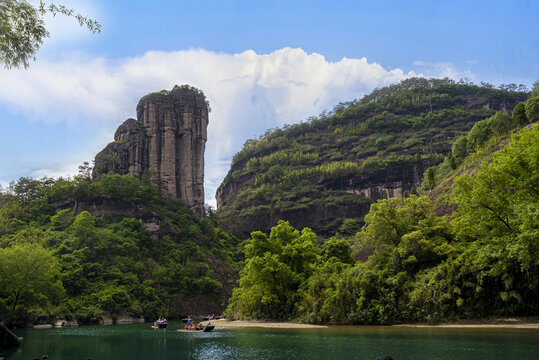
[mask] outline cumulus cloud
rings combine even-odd
[[[321,54],[308,54],[301,49],[283,48],[268,54],[258,54],[250,50],[237,54],[218,53],[199,49],[172,52],[150,51],[141,56],[112,62],[102,58],[90,59],[75,56],[56,62],[39,61],[26,70],[1,70],[0,104],[30,117],[35,121],[44,121],[57,124],[64,122],[72,126],[82,123],[91,130],[87,135],[96,138],[80,162],[93,158],[95,151],[112,140],[114,130],[123,120],[134,116],[138,99],[147,93],[171,88],[176,84],[190,84],[204,91],[210,102],[211,109],[206,156],[206,198],[212,205],[216,188],[227,173],[232,155],[239,150],[246,139],[256,137],[269,128],[300,122],[309,116],[315,115],[339,102],[358,98],[375,88],[393,83],[417,74],[399,69],[388,70],[376,63],[369,63],[366,58],[356,59],[344,58],[337,62],[329,62]],[[37,174],[58,175],[58,158],[55,163],[41,165]],[[442,67],[439,73],[430,75],[454,77],[450,67],[446,69]]]

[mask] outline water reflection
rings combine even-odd
[[[97,360],[167,359],[267,359],[271,360],[288,359],[325,359],[337,357],[372,360],[381,355],[389,354],[396,360],[427,359],[489,360],[496,359],[539,358],[539,331],[431,329],[377,327],[341,327],[325,329],[286,330],[270,329],[217,330],[210,333],[188,333],[175,331],[182,324],[172,325],[165,331],[154,331],[146,324],[91,326],[69,329],[29,330],[17,331],[18,335],[24,337],[23,346],[7,353],[7,360],[31,359],[47,354],[51,360],[65,359],[74,360],[90,357]]]

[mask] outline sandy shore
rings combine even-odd
[[[320,328],[327,328],[327,326],[321,325],[316,325],[296,323],[282,322],[271,322],[256,320],[245,321],[241,320],[235,320],[233,321],[225,319],[221,319],[217,320],[211,320],[212,325],[216,325],[216,327],[220,328],[272,328],[295,329]]]
[[[391,325],[395,327],[448,328],[497,328],[530,329],[535,329],[539,330],[539,318],[527,318],[523,319],[515,318],[506,318],[502,319],[496,319],[481,321],[473,321],[457,323],[431,324],[407,324]],[[239,320],[233,320],[221,319],[219,320],[212,320],[211,323],[221,329],[228,328],[269,328],[292,329],[327,328],[330,326],[322,325],[316,325],[285,322],[276,322],[256,320],[245,321]]]
[[[532,324],[518,323],[520,324],[444,324],[430,325],[426,324],[426,325],[421,324],[401,325],[395,325],[393,326],[406,327],[411,327],[434,328],[463,328],[461,329],[470,328],[500,328],[511,329],[509,328],[518,329],[535,329],[539,330],[539,324],[536,323]]]
[[[481,321],[464,321],[457,323],[429,324],[409,324],[395,325],[393,326],[412,327],[421,327],[444,328],[503,328],[526,329],[539,329],[539,318],[504,318],[492,319]]]

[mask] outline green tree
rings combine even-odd
[[[422,185],[423,185],[425,189],[429,190],[433,189],[436,185],[436,167],[430,167],[425,171],[424,176],[424,180]]]
[[[347,241],[341,239],[337,239],[333,238],[326,241],[322,246],[321,253],[322,251],[322,256],[325,260],[329,260],[332,258],[336,258],[341,262],[347,264],[351,264],[355,263],[355,261],[351,254],[351,250],[350,246]]]
[[[525,108],[526,116],[528,120],[528,122],[533,123],[539,121],[539,96],[535,96],[527,100],[525,104]]]
[[[302,283],[299,290],[300,298],[297,304],[299,312],[299,318],[303,321],[314,323],[326,323],[329,321],[342,321],[346,319],[350,308],[338,295],[344,288],[343,274],[353,265],[350,263],[343,263],[335,256],[330,256],[326,261],[322,260],[317,266],[316,270],[311,277]],[[347,299],[353,302],[354,298],[350,295]]]
[[[515,127],[513,119],[508,115],[502,112],[498,111],[495,115],[488,119],[489,125],[492,130],[493,134],[499,136],[507,134],[511,130]]]
[[[48,4],[41,1],[37,7],[30,4],[24,0],[2,0],[0,3],[0,62],[3,62],[6,68],[19,67],[23,66],[27,68],[32,60],[35,60],[35,56],[45,38],[49,37],[49,33],[45,27],[43,17],[46,13],[50,13],[54,15],[61,14],[75,18],[81,26],[85,25],[92,33],[101,32],[101,25],[94,20],[89,19],[62,5]]]
[[[14,201],[10,201],[5,203],[1,205],[0,210],[0,235],[10,233],[14,233],[19,227],[23,226],[23,222],[21,220],[24,214],[24,207],[19,203]]]
[[[509,145],[495,153],[489,161],[483,163],[475,174],[463,175],[455,179],[451,202],[458,207],[451,223],[454,232],[459,240],[470,244],[465,252],[435,277],[441,277],[448,273],[449,280],[446,290],[450,295],[454,288],[459,290],[459,299],[455,299],[458,311],[467,316],[482,316],[493,313],[501,315],[528,314],[537,311],[538,306],[535,299],[538,295],[539,283],[539,221],[537,209],[539,205],[539,131],[535,128],[531,130],[521,130],[518,135],[513,135]]]
[[[93,243],[97,236],[97,230],[95,227],[95,221],[91,214],[86,211],[82,211],[76,218],[71,225],[69,229],[74,235],[78,240],[79,244],[90,245],[94,245]]]
[[[532,88],[531,92],[531,96],[535,97],[538,96],[539,96],[539,80],[536,80],[533,85]]]
[[[298,290],[301,283],[313,273],[320,251],[316,246],[316,235],[308,228],[303,229],[301,233],[293,228],[288,222],[279,221],[277,226],[273,227],[269,237],[261,232],[253,232],[245,250],[246,256],[246,264],[241,273],[240,286],[234,290],[227,312],[230,316],[241,318],[266,317],[277,319],[286,319],[293,315],[298,297]]]
[[[58,262],[51,252],[36,244],[18,244],[0,250],[0,296],[5,299],[7,306],[13,311],[19,306],[23,305],[27,307],[34,306],[40,306],[44,307],[52,303],[56,303],[63,298],[63,288],[60,279],[60,275]]]
[[[365,217],[365,225],[357,237],[364,246],[373,246],[377,248],[382,248],[386,246],[396,246],[401,240],[402,236],[411,231],[415,230],[414,226],[420,220],[425,218],[426,214],[433,217],[433,204],[425,197],[411,196],[403,200],[395,198],[385,200],[381,200],[371,205],[370,211]]]
[[[492,129],[490,126],[488,119],[487,119],[476,122],[468,134],[468,152],[471,153],[475,151],[479,147],[483,145],[492,135]]]
[[[475,176],[465,175],[456,178],[452,201],[459,206],[454,221],[456,232],[464,238],[475,237],[473,238],[496,237],[517,232],[520,226],[526,223],[523,219],[533,219],[535,213],[531,206],[539,203],[539,177],[538,173],[539,165],[539,132],[536,128],[530,131],[523,130],[519,135],[513,136],[510,145],[500,151],[487,163],[482,164],[481,169]]]
[[[247,261],[245,268],[242,272],[239,288],[234,289],[229,308],[227,312],[235,317],[244,318],[265,318],[284,319],[291,315],[294,309],[294,303],[295,291],[298,287],[300,282],[298,275],[293,272],[290,267],[280,261],[278,254],[272,254],[268,252],[261,257],[255,257]]]
[[[361,228],[362,220],[358,218],[347,218],[343,220],[343,222],[339,228],[339,233],[342,235],[347,236],[351,236],[358,232]]]
[[[515,120],[516,124],[520,127],[522,127],[529,123],[529,122],[526,116],[525,107],[525,103],[520,102],[516,105],[513,111],[513,117]]]

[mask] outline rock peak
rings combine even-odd
[[[129,174],[139,177],[147,176],[159,186],[162,198],[182,198],[188,207],[200,216],[204,215],[204,155],[207,132],[209,105],[202,91],[187,85],[176,86],[170,91],[165,90],[144,96],[137,105],[137,119],[127,119],[117,130],[114,136],[115,141],[107,145],[101,152],[96,155],[93,176],[98,177],[102,174],[111,172],[121,174]]]

